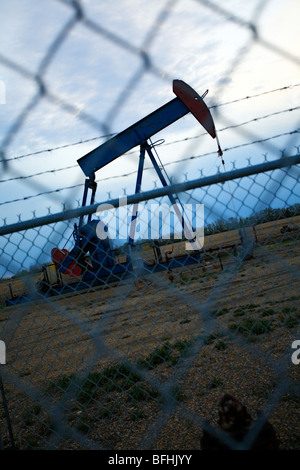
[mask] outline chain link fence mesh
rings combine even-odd
[[[171,173],[169,194],[175,192],[185,204],[205,204],[204,246],[197,254],[186,252],[185,240],[149,238],[102,249],[100,259],[94,256],[99,247],[98,238],[89,238],[77,261],[80,271],[63,274],[51,260],[52,249],[72,250],[76,241],[74,225],[83,214],[98,222],[102,216],[96,206],[80,209],[81,201],[74,202],[82,187],[82,176],[74,184],[48,185],[51,175],[71,171],[76,165],[53,168],[44,164],[34,174],[23,172],[27,161],[67,149],[90,145],[114,135],[114,120],[132,98],[133,91],[150,76],[159,82],[171,83],[173,76],[158,66],[151,48],[158,41],[176,9],[182,7],[183,1],[167,1],[155,9],[140,48],[125,39],[122,33],[92,19],[87,4],[77,1],[48,2],[63,9],[62,20],[36,68],[27,67],[11,58],[0,54],[0,67],[27,81],[33,92],[25,106],[17,109],[15,120],[9,124],[1,144],[2,185],[22,184],[29,193],[8,195],[1,201],[3,224],[1,228],[0,339],[6,347],[6,364],[1,365],[1,394],[3,409],[0,419],[0,448],[125,450],[134,449],[183,450],[227,447],[233,449],[266,448],[299,449],[299,370],[297,351],[299,335],[299,246],[300,224],[298,104],[293,97],[292,107],[270,109],[246,121],[231,122],[226,112],[235,102],[211,103],[210,109],[219,123],[223,123],[220,134],[225,140],[224,157],[231,167],[223,170],[213,150],[198,153],[197,142],[204,136],[200,132],[163,143],[157,151],[162,153],[171,145],[184,146],[184,157],[173,158],[165,165]],[[125,83],[100,121],[51,86],[51,68],[60,52],[78,37],[95,45],[111,44],[123,62],[129,54],[135,61],[134,71],[126,71]],[[47,149],[14,154],[14,145],[34,113],[45,102],[73,120],[74,114],[87,130],[86,142],[62,143]],[[265,8],[272,7],[273,2],[257,1],[250,20],[246,20],[214,2],[194,1],[193,8],[247,32],[247,41],[232,58],[225,75],[229,80],[256,45],[298,67],[300,59],[263,37],[258,25]],[[135,202],[146,208],[138,223],[148,226],[145,214],[152,207],[157,221],[167,195],[153,179],[150,167],[145,169],[148,190],[134,197],[131,178],[136,176],[136,169],[117,176],[106,175],[97,181],[107,183],[101,195],[103,201],[118,208],[119,202],[113,198],[129,195],[127,208],[130,215]],[[296,96],[299,84],[290,84],[235,100],[239,104],[264,96],[269,98],[291,92]],[[284,119],[287,115],[293,119],[281,131],[262,136],[255,126],[270,119]],[[10,207],[24,208],[14,223],[7,223]],[[123,212],[119,222],[120,230],[128,231],[128,215]],[[40,217],[35,216],[40,199],[49,212]],[[225,141],[228,130],[236,132],[239,138],[231,143]],[[198,166],[214,155],[209,171]],[[236,162],[245,149],[242,165]]]

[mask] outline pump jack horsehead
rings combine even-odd
[[[222,156],[222,151],[219,144],[214,123],[210,112],[203,99],[208,91],[200,96],[187,84],[180,80],[173,80],[173,91],[176,97],[130,127],[113,137],[78,160],[78,163],[86,177],[82,205],[87,206],[88,193],[91,189],[90,204],[94,204],[97,185],[95,179],[96,172],[133,148],[139,146],[140,152],[135,194],[141,191],[142,177],[145,155],[147,153],[162,185],[168,186],[167,181],[152,151],[152,146],[147,142],[152,136],[189,113],[192,113],[213,139],[217,141],[219,155]],[[121,263],[117,262],[109,239],[101,240],[97,237],[96,227],[100,220],[92,220],[89,214],[84,225],[84,216],[80,216],[79,225],[75,225],[74,233],[75,245],[71,251],[55,248],[51,251],[52,261],[58,274],[57,279],[61,279],[61,274],[66,274],[75,278],[71,289],[87,288],[87,284],[95,285],[118,280],[129,271],[132,266],[129,251],[125,262]],[[165,262],[161,260],[153,265],[153,270],[160,270],[180,266],[201,260],[200,251],[195,250],[187,256],[178,259],[174,258]],[[178,195],[168,195],[170,200],[182,224],[186,225],[181,212],[177,206]],[[44,293],[51,291],[53,296],[53,285],[44,279],[39,288]],[[129,247],[133,242],[134,236],[136,205],[132,217],[131,231],[128,242]],[[55,292],[67,291],[69,285],[63,285],[57,280],[55,287]],[[190,234],[190,242],[194,241],[194,233],[188,229],[186,233]],[[89,264],[85,261],[89,252]],[[145,269],[149,272],[149,265],[145,264]]]

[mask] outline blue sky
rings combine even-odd
[[[50,0],[3,0],[0,5],[0,79],[5,88],[5,103],[0,104],[0,146],[9,165],[1,171],[0,196],[0,222],[13,223],[20,217],[24,220],[52,212],[58,212],[64,207],[77,207],[81,200],[85,177],[76,160],[105,141],[107,134],[120,132],[173,98],[172,79],[186,80],[200,95],[208,88],[210,92],[205,99],[208,106],[223,105],[211,109],[221,144],[227,169],[248,165],[248,157],[254,163],[262,162],[266,153],[269,159],[278,158],[283,149],[287,155],[295,154],[300,143],[297,134],[291,135],[299,126],[300,77],[299,70],[299,23],[300,5],[298,0],[254,0],[247,2],[237,0],[211,1],[187,0],[150,2],[145,0],[86,0],[80,2],[82,16],[73,21],[75,11],[68,1]],[[170,177],[177,181],[199,177],[202,169],[204,175],[214,174],[220,165],[216,144],[192,116],[188,115],[153,138],[166,140],[157,150]],[[130,195],[134,190],[135,176],[122,176],[136,171],[138,163],[138,148],[99,171],[96,176],[99,183],[97,198],[98,202],[124,194],[124,188]],[[152,189],[157,179],[152,170],[145,170],[142,189]],[[68,24],[69,28],[52,55],[45,61],[56,39]],[[246,198],[246,207],[259,207],[256,190]],[[214,205],[215,193],[208,190],[199,202]],[[41,95],[41,82],[47,92]],[[236,200],[237,208],[245,205]],[[226,210],[221,205],[216,213]],[[235,195],[248,190],[246,186]],[[74,185],[74,189],[60,190]]]

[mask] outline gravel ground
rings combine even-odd
[[[0,312],[1,339],[5,340],[8,350],[8,363],[3,370],[3,379],[15,437],[19,448],[100,449],[153,449],[176,450],[199,449],[203,422],[207,419],[215,426],[218,418],[218,401],[226,391],[241,399],[253,417],[258,409],[264,409],[279,438],[281,449],[300,449],[299,399],[300,367],[291,362],[291,344],[299,335],[299,235],[284,236],[272,225],[258,231],[259,244],[255,249],[253,258],[241,264],[230,252],[222,252],[222,268],[216,254],[207,256],[202,263],[174,271],[172,283],[165,272],[139,279],[139,289],[132,280],[113,288],[103,289],[61,299],[53,299],[39,304],[2,308]],[[5,445],[10,445],[3,412],[0,423]]]

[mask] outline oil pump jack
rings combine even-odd
[[[102,144],[78,160],[79,165],[86,177],[82,203],[83,207],[87,205],[89,193],[91,193],[89,203],[94,205],[97,186],[94,174],[102,168],[132,149],[139,146],[140,150],[135,193],[141,192],[142,177],[144,166],[145,154],[147,153],[162,185],[168,186],[167,180],[155,157],[150,143],[151,137],[189,113],[193,115],[217,143],[219,156],[222,153],[211,114],[203,99],[208,91],[201,96],[182,80],[173,80],[173,91],[176,97],[164,105],[131,126]],[[131,271],[132,267],[132,261],[128,253],[126,261],[121,263],[117,262],[111,242],[108,238],[99,240],[96,230],[99,220],[93,220],[90,214],[84,224],[84,216],[80,216],[79,225],[75,224],[73,233],[75,244],[71,251],[55,248],[51,251],[52,261],[52,270],[55,269],[54,281],[51,281],[49,273],[45,272],[43,280],[39,284],[39,290],[45,294],[50,294],[86,288],[90,285],[95,285],[119,279]],[[193,263],[201,259],[200,251],[195,250],[183,258],[171,260],[172,267]],[[169,194],[169,200],[180,218],[182,224],[186,224],[178,207],[178,195]],[[73,283],[69,285],[61,285],[61,274],[66,274],[75,278]],[[161,261],[152,266],[152,270],[164,270],[166,262],[170,268],[169,262]],[[132,216],[132,227],[134,228],[137,209],[135,205]],[[133,245],[134,231],[129,235],[128,246]],[[194,241],[193,229],[188,228],[189,240]]]

